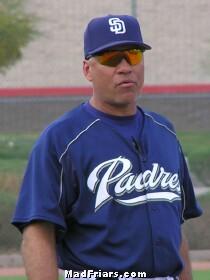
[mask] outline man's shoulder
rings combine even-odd
[[[94,122],[94,117],[93,117],[86,112],[83,107],[83,104],[80,105],[65,113],[61,116],[48,125],[45,131],[53,133],[63,133],[71,131],[71,132],[75,131],[79,131],[79,130],[84,128],[84,127],[92,122]]]
[[[89,126],[93,125],[97,121],[84,110],[82,103],[81,105],[65,113],[61,116],[48,125],[42,132],[35,145],[36,146],[43,145],[47,145],[47,146],[57,150],[58,153],[64,149],[66,145],[75,138],[83,131]]]
[[[145,110],[143,110],[143,113],[146,119],[154,125],[154,126],[159,127],[165,128],[166,130],[175,135],[176,134],[175,131],[173,123],[166,117],[156,112]]]

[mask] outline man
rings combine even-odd
[[[28,279],[33,280],[54,280],[58,278],[57,264],[62,269],[81,273],[85,270],[98,271],[98,279],[108,275],[108,279],[122,275],[127,277],[135,275],[130,273],[145,272],[147,279],[177,279],[188,280],[192,279],[187,243],[181,232],[181,225],[185,219],[201,216],[201,211],[196,202],[192,185],[182,151],[171,123],[160,115],[145,111],[137,106],[137,99],[144,83],[144,65],[143,52],[152,48],[143,42],[139,24],[135,18],[127,15],[110,15],[91,20],[86,29],[84,37],[84,56],[83,69],[86,79],[92,83],[93,93],[90,101],[69,112],[51,124],[42,134],[33,148],[23,182],[13,222],[23,233],[22,251]]]

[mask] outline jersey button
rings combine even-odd
[[[151,208],[153,212],[154,210],[154,212],[159,210],[157,206],[152,206]]]
[[[156,247],[157,246],[160,246],[162,242],[161,243],[161,238],[157,238],[155,242]]]

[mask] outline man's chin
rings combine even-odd
[[[138,98],[134,97],[136,98],[124,98],[119,100],[111,101],[109,103],[112,107],[121,108],[127,108],[131,106],[136,105],[136,99]]]
[[[116,102],[122,105],[123,106],[125,106],[136,103],[138,95],[135,93],[131,91],[132,92],[125,92],[121,94],[119,98]]]

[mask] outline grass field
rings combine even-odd
[[[178,133],[179,139],[182,144],[184,152],[188,158],[190,165],[191,169],[203,183],[210,186],[210,175],[209,171],[210,161],[210,132],[206,132],[200,133],[192,132],[186,133],[182,132],[184,133]]]
[[[209,280],[210,278],[210,270],[206,271],[193,271],[193,280]],[[7,276],[3,277],[0,277],[0,280],[26,280],[26,277],[16,276],[17,277],[13,276]],[[63,280],[63,277],[60,277],[59,280]]]

